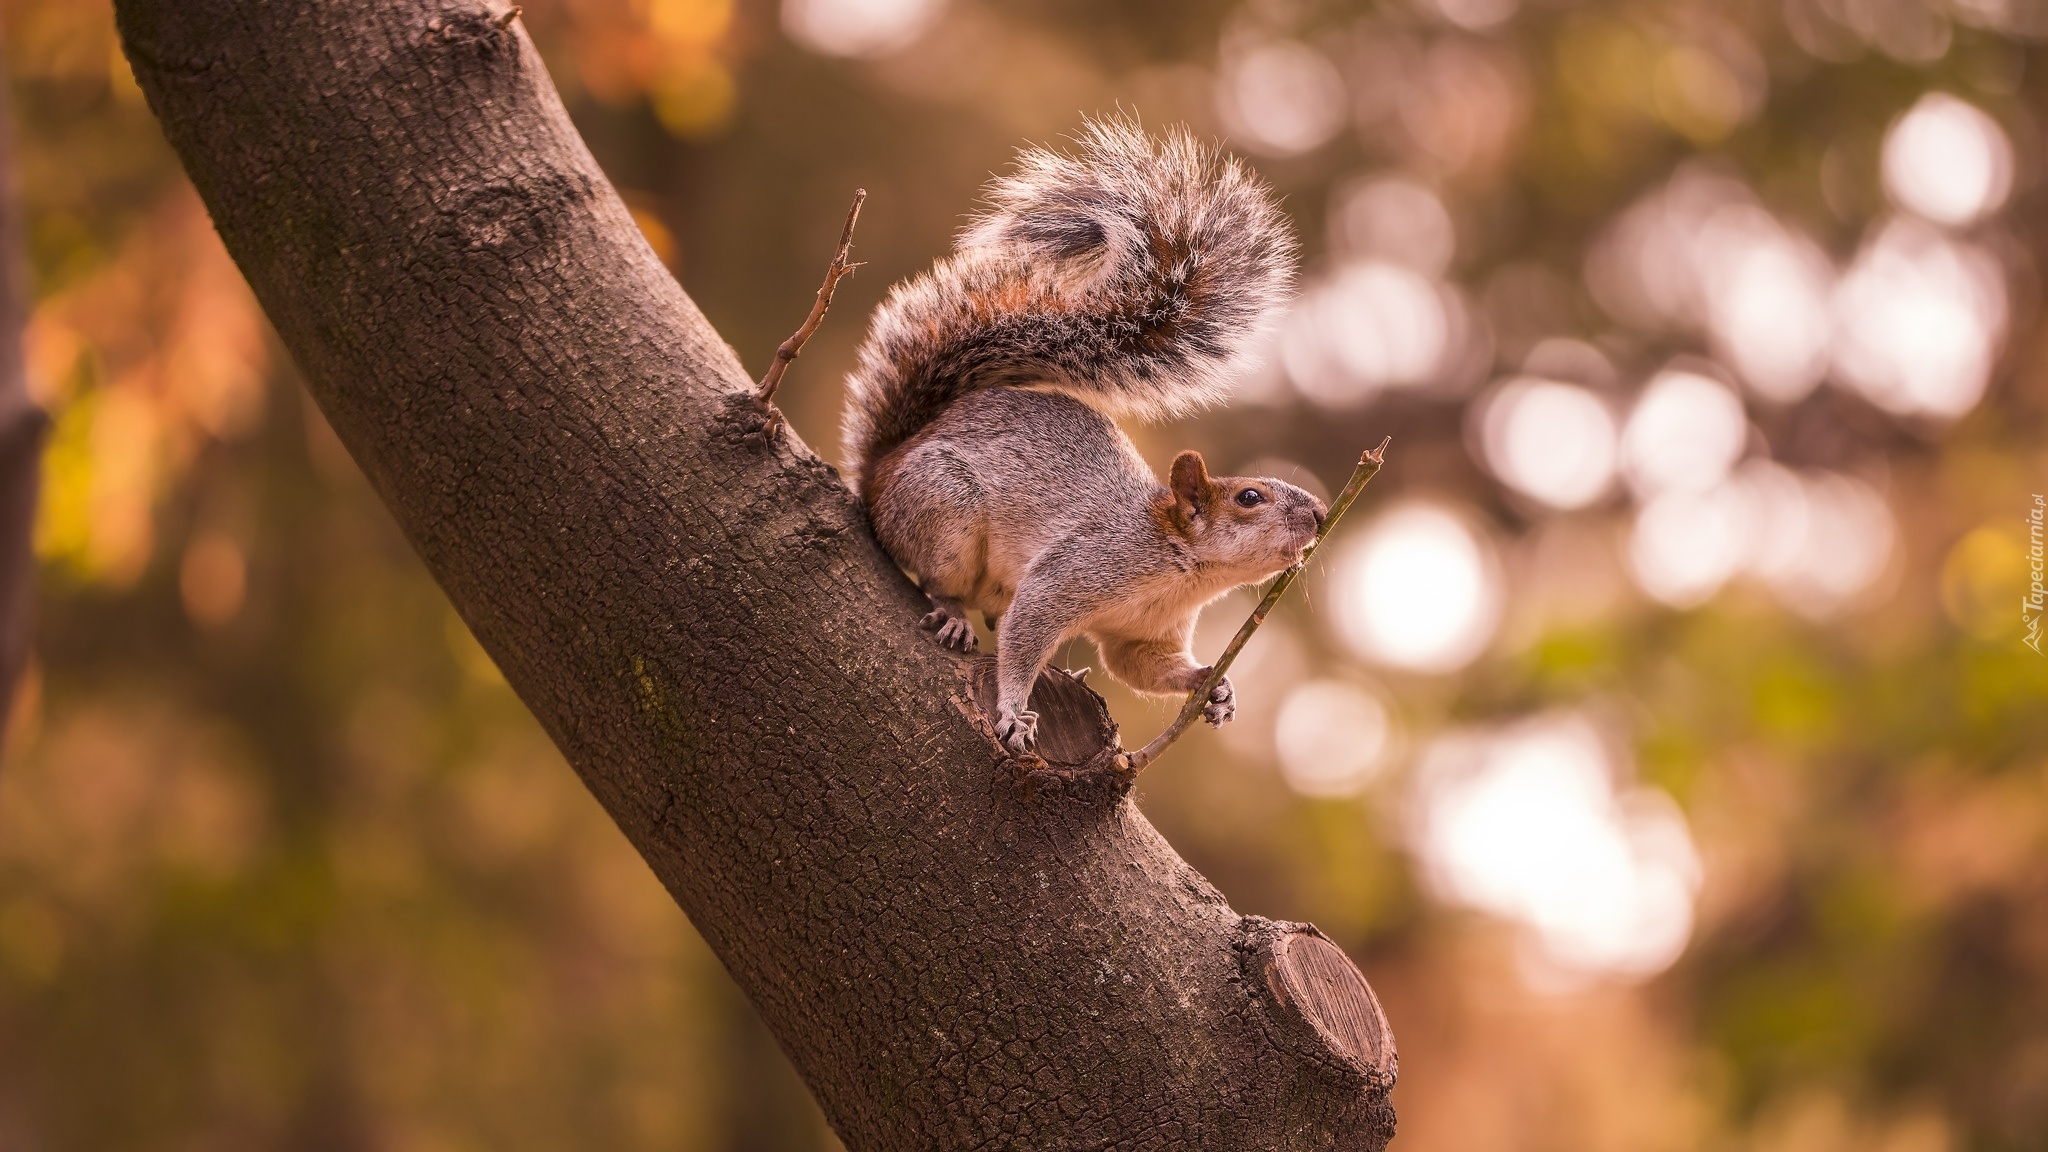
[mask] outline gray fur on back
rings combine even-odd
[[[935,557],[959,554],[961,529],[969,529],[980,550],[973,558],[977,574],[993,574],[1005,583],[1053,541],[1081,532],[1111,547],[1152,543],[1129,525],[1161,493],[1161,487],[1129,441],[1104,415],[1063,394],[1001,387],[969,393],[947,409],[905,449],[896,463],[897,481],[869,505],[877,535],[897,558],[931,582]],[[1153,557],[1090,556],[1104,582]],[[997,606],[1008,599],[995,588],[960,588],[969,601]]]

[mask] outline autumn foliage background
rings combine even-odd
[[[1361,961],[1401,1041],[1400,1148],[1955,1152],[2048,1146],[2048,662],[2029,646],[2030,516],[2048,490],[2048,342],[2040,335],[2046,10],[2032,0],[1385,0],[1051,0],[526,0],[523,23],[648,240],[755,370],[806,309],[853,187],[867,187],[854,277],[780,395],[800,435],[834,459],[841,376],[880,293],[945,250],[980,186],[1014,151],[1120,109],[1225,139],[1282,193],[1309,255],[1303,294],[1261,372],[1229,409],[1138,435],[1155,463],[1191,444],[1218,466],[1338,485],[1361,447],[1394,435],[1392,461],[1306,585],[1247,650],[1235,726],[1191,737],[1141,780],[1140,806],[1241,911],[1314,921]],[[29,380],[53,418],[37,532],[39,634],[0,762],[0,1151],[51,1149],[835,1148],[788,1065],[697,936],[547,743],[422,570],[296,380],[127,74],[103,0],[1,3],[34,294]],[[1128,737],[1148,738],[1172,706],[1110,693]],[[1198,648],[1214,653],[1246,604],[1213,609]]]

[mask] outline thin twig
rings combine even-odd
[[[771,404],[775,392],[790,362],[797,358],[808,339],[815,333],[831,303],[836,286],[841,277],[860,265],[847,261],[856,220],[867,194],[865,189],[857,189],[847,215],[838,246],[808,316],[794,334],[780,345],[771,364],[758,385],[757,395],[764,404]]]
[[[1310,558],[1384,463],[1385,453],[1392,440],[1389,435],[1376,449],[1363,453],[1349,481],[1333,503],[1315,537],[1304,550],[1300,560],[1279,575],[1210,670],[1203,682],[1193,690],[1168,728],[1141,749],[1129,755],[1129,770],[1134,774],[1160,756],[1202,714],[1212,692],[1223,679],[1227,670],[1274,606],[1305,569]]]
[[[501,30],[506,29],[523,14],[523,7],[515,5],[496,19],[496,26]]]

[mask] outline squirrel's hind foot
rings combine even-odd
[[[978,649],[978,640],[969,621],[964,614],[943,604],[935,603],[935,607],[920,620],[920,628],[933,633],[935,638],[944,648],[971,654]]]

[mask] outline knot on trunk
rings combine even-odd
[[[468,49],[481,58],[501,57],[508,61],[517,61],[519,51],[516,34],[509,25],[521,12],[516,6],[506,11],[492,12],[479,6],[473,9],[460,9],[435,15],[426,22],[426,31],[434,38],[449,45]]]
[[[480,273],[486,269],[466,265],[480,253],[493,253],[498,260],[488,270],[505,274],[513,263],[543,260],[567,230],[583,219],[597,191],[582,174],[558,171],[510,172],[471,184],[454,186],[444,193],[413,254],[415,274]]]

